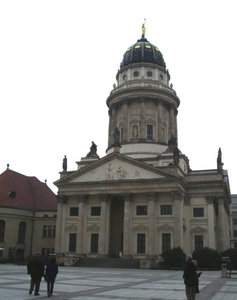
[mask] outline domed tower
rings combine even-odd
[[[136,43],[127,49],[125,53],[116,77],[117,82],[106,101],[109,111],[109,122],[108,145],[107,154],[111,153],[113,147],[116,143],[115,138],[116,127],[120,133],[120,143],[121,147],[120,152],[133,158],[144,158],[155,157],[166,150],[171,137],[177,141],[177,109],[180,103],[178,98],[170,83],[170,76],[168,71],[162,54],[159,49],[148,41],[145,36],[145,27],[143,23],[142,30],[142,36]]]

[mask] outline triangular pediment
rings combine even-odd
[[[157,227],[157,230],[163,232],[173,232],[174,231],[174,227],[166,223],[164,224],[160,225],[162,226]]]
[[[67,226],[66,226],[65,230],[66,228],[66,231],[76,231],[77,230],[77,226],[75,224],[71,224]]]
[[[88,182],[111,181],[126,180],[149,179],[164,179],[173,176],[153,166],[143,162],[138,161],[134,159],[118,153],[112,153],[96,161],[91,163],[75,172],[71,173],[67,176],[62,178],[54,184],[61,183],[79,183]]]
[[[193,233],[198,234],[199,233],[200,234],[204,234],[208,231],[206,229],[201,227],[202,226],[197,226],[195,227],[190,230],[192,234]]]
[[[147,232],[148,231],[148,227],[142,224],[138,224],[137,226],[134,226],[132,230],[135,232]]]
[[[100,231],[100,227],[98,225],[94,224],[93,224],[87,227],[87,229],[88,232],[99,232]]]

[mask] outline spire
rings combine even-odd
[[[144,23],[142,25],[142,38],[145,38],[146,29],[145,26],[146,20],[144,17]]]

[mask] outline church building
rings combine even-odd
[[[143,24],[141,38],[126,50],[116,77],[117,84],[115,84],[106,101],[109,110],[108,145],[105,156],[101,158],[97,155],[97,147],[93,141],[89,153],[77,163],[77,171],[67,171],[66,156],[60,178],[54,183],[58,188],[58,201],[55,252],[69,258],[84,256],[93,258],[98,257],[116,257],[144,259],[159,258],[164,251],[180,246],[186,254],[191,253],[197,248],[209,247],[221,251],[229,249],[229,206],[231,202],[230,190],[227,171],[223,169],[221,149],[217,150],[217,168],[209,170],[192,170],[188,159],[178,146],[178,133],[177,118],[180,101],[170,81],[170,75],[163,56],[158,47],[149,42],[146,37],[145,27]]]

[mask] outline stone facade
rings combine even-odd
[[[222,251],[229,247],[229,205],[231,201],[227,171],[222,169],[221,151],[219,148],[217,169],[209,170],[191,170],[188,158],[178,147],[178,136],[177,115],[180,102],[170,82],[170,74],[166,68],[162,55],[157,47],[149,43],[144,36],[127,50],[116,77],[117,82],[106,101],[109,111],[109,122],[107,155],[101,158],[88,155],[77,162],[79,170],[71,172],[63,171],[59,180],[54,183],[58,188],[58,210],[55,252],[74,258],[85,255],[89,257],[130,257],[143,259],[160,257],[163,252],[174,247],[181,247],[187,254],[198,248],[208,247]]]

